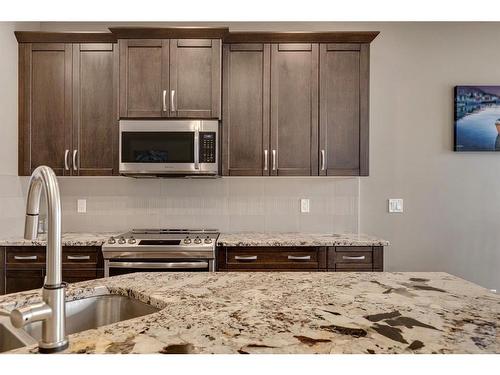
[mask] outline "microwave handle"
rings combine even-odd
[[[194,134],[194,166],[195,170],[199,170],[199,130],[197,127]]]

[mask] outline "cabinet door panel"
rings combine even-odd
[[[361,109],[365,102],[363,97],[368,95],[367,79],[369,75],[360,73],[365,67],[361,62],[366,58],[364,50],[358,45],[348,45],[322,44],[320,55],[320,151],[324,156],[324,162],[320,161],[320,175],[358,175],[367,173],[367,142],[363,144],[363,137],[367,137],[367,128],[361,126],[362,121],[367,121],[367,114],[361,116]],[[360,81],[362,76],[364,81]]]
[[[256,176],[269,175],[269,104],[270,66],[270,46],[261,44],[224,45],[224,107],[223,134],[224,138],[223,149],[223,175],[249,175]]]
[[[120,117],[159,117],[166,116],[168,108],[164,108],[163,94],[163,90],[168,90],[169,40],[146,40],[119,40],[120,58]],[[168,106],[168,100],[164,102]]]
[[[219,118],[220,114],[221,76],[221,41],[217,39],[171,39],[170,44],[170,88],[169,99],[171,107],[169,116],[176,117],[207,118]]]
[[[6,270],[6,294],[19,292],[29,290],[38,289],[42,287],[44,282],[44,277],[45,273],[43,269],[23,270]]]
[[[52,168],[57,175],[70,175],[70,169],[65,167],[65,156],[71,147],[71,75],[72,57],[70,44],[52,43],[40,43],[36,44],[20,44],[19,74],[20,88],[19,93],[20,121],[19,144],[19,175],[30,175],[35,168],[41,165],[46,165]]]
[[[318,110],[318,44],[292,44],[286,45],[276,44],[272,46],[271,59],[271,147],[276,153],[271,155],[272,175],[318,175],[317,161]]]
[[[73,114],[73,150],[78,150],[75,160],[76,164],[73,169],[73,174],[84,175],[112,175],[118,173],[117,163],[118,145],[117,98],[117,65],[118,57],[116,44],[74,44],[73,49]]]

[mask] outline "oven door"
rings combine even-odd
[[[116,260],[110,259],[112,260],[105,260],[105,277],[115,276],[120,275],[138,272],[206,272],[210,271],[211,266],[211,261],[206,260],[188,261],[177,261],[161,260],[153,261],[150,259],[146,261],[134,259],[127,260],[123,259]]]

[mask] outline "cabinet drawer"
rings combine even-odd
[[[336,250],[334,254],[336,264],[350,264],[348,265],[357,264],[368,265],[372,265],[372,250],[366,251],[340,251]]]
[[[96,268],[99,261],[98,248],[86,247],[63,247],[63,268],[69,268],[73,267],[78,268]]]
[[[259,269],[276,270],[281,269],[285,270],[298,269],[312,270],[324,267],[324,260],[320,259],[317,248],[306,248],[294,247],[286,248],[264,247],[250,247],[246,248],[228,248],[226,254],[227,269],[242,269],[255,270]]]
[[[29,246],[24,247],[6,247],[6,269],[15,268],[44,268],[46,261],[46,251],[45,247]]]

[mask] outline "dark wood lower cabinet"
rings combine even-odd
[[[361,247],[351,246],[343,246],[341,247],[218,247],[217,252],[217,271],[308,271],[335,271],[340,272],[383,271],[383,247],[377,247],[365,246]]]
[[[41,246],[16,246],[14,247],[6,247],[0,250],[1,269],[4,270],[0,283],[0,294],[8,294],[28,290],[42,288],[46,272],[46,248]],[[63,281],[70,283],[90,280],[103,277],[104,275],[102,252],[100,247],[71,246],[63,247],[62,272],[62,277]]]

